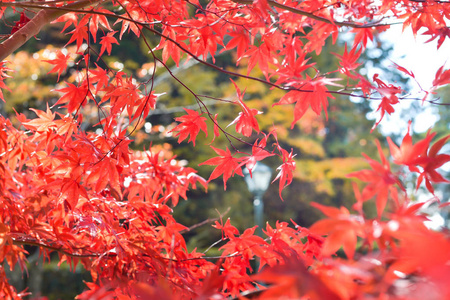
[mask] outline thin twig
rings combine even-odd
[[[312,19],[329,24],[336,25],[340,27],[364,28],[368,28],[380,26],[385,26],[389,24],[380,24],[381,20],[363,24],[359,24],[352,22],[341,21],[331,20],[316,15],[312,13],[308,12],[289,6],[280,3],[273,0],[267,0],[268,4],[281,9],[286,10],[299,15],[305,16]],[[253,4],[254,0],[230,0],[236,3],[247,5]]]

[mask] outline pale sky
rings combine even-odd
[[[410,29],[405,30],[402,34],[402,25],[397,26],[393,26],[385,33],[382,36],[384,40],[389,41],[394,45],[394,50],[390,57],[390,60],[407,69],[413,72],[417,80],[425,90],[431,87],[437,70],[450,59],[450,43],[447,39],[438,50],[436,40],[429,43],[425,43],[429,38],[418,35],[415,39]],[[381,121],[381,130],[384,134],[395,133],[401,133],[406,131],[406,121],[401,119],[402,111],[395,106],[396,112],[391,116],[387,116],[387,120]],[[431,114],[429,105],[424,105],[424,113],[416,116],[414,128],[415,132],[424,132],[434,125],[437,119]],[[411,80],[411,92],[418,91],[417,85]],[[402,107],[408,108],[408,103],[400,103]],[[449,68],[449,62],[444,69]],[[423,94],[417,95],[420,98]]]

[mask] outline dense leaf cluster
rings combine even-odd
[[[294,116],[291,128],[311,109],[315,114],[328,116],[329,103],[338,95],[378,101],[379,118],[374,128],[406,97],[406,91],[376,74],[370,79],[358,72],[359,58],[375,34],[402,20],[404,27],[438,40],[438,48],[448,36],[447,20],[450,13],[448,3],[437,1],[307,0],[303,1],[245,0],[184,1],[145,0],[9,1],[0,2],[0,17],[6,21],[11,14],[20,18],[1,39],[0,50],[0,91],[8,88],[4,81],[14,74],[5,59],[50,22],[59,23],[70,47],[58,48],[52,57],[41,62],[52,65],[50,72],[56,75],[55,90],[61,94],[54,107],[44,110],[33,109],[34,119],[17,112],[15,120],[0,117],[0,260],[23,269],[27,254],[24,245],[38,246],[47,259],[51,253],[58,253],[60,262],[67,262],[73,267],[80,263],[90,272],[92,279],[78,299],[154,299],[199,299],[235,297],[258,290],[260,298],[339,299],[449,299],[450,291],[446,279],[450,277],[450,243],[447,231],[432,231],[423,224],[426,218],[419,210],[424,203],[413,203],[402,181],[403,173],[394,170],[377,142],[381,162],[365,155],[370,168],[348,174],[365,183],[362,191],[354,184],[356,202],[353,214],[345,207],[337,208],[312,204],[327,216],[309,228],[283,222],[265,226],[263,237],[256,235],[254,226],[241,232],[228,221],[217,220],[213,226],[222,231],[219,258],[188,250],[182,233],[190,230],[173,219],[172,210],[189,190],[222,176],[224,184],[245,167],[251,172],[257,162],[272,156],[279,158],[278,174],[279,194],[292,182],[296,166],[294,150],[282,147],[277,130],[261,132],[258,120],[261,111],[246,104],[243,92],[233,80],[237,95],[232,99],[220,99],[198,94],[174,74],[171,61],[178,67],[192,59],[235,79],[245,78],[285,92],[273,106],[293,104]],[[201,131],[214,143],[215,138],[226,137],[230,146],[222,149],[211,146],[217,155],[201,163],[215,167],[207,181],[167,153],[150,148],[145,151],[131,151],[130,135],[141,126],[158,101],[154,86],[160,68],[165,69],[195,99],[199,111],[188,108],[169,132],[181,142],[187,140],[195,146]],[[409,129],[399,147],[388,138],[393,164],[406,167],[408,172],[417,174],[417,188],[424,182],[427,190],[434,195],[433,184],[447,182],[437,169],[450,161],[450,155],[440,153],[450,136],[444,136],[432,144],[435,134],[430,132],[414,145]],[[109,67],[104,61],[125,34],[133,35],[145,42],[152,59],[148,81],[142,84],[120,68]],[[333,42],[348,28],[355,34],[353,45],[341,55],[321,52],[328,38]],[[206,98],[237,107],[241,111],[224,125],[205,103]],[[247,66],[246,74],[224,69],[215,64],[220,52],[232,52],[238,66]],[[324,72],[309,60],[313,55],[335,55],[340,61],[335,70]],[[440,68],[432,85],[416,100],[424,102],[438,87],[449,83],[450,71]],[[9,284],[2,264],[0,268],[0,297],[8,299],[24,297]],[[97,121],[93,131],[84,130],[80,124],[94,106]],[[378,216],[373,220],[365,215],[363,203],[375,199]],[[413,78],[413,73],[396,64],[398,70]],[[247,145],[251,152],[240,151],[237,142]],[[262,78],[248,75],[258,67]],[[259,260],[259,268],[255,271],[250,263]],[[74,76],[64,77],[70,65]],[[263,116],[270,118],[270,107]],[[256,136],[251,143],[245,138]]]

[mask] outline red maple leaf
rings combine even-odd
[[[208,159],[208,160],[198,165],[215,165],[217,166],[213,171],[209,177],[208,182],[218,177],[223,174],[224,189],[226,190],[226,183],[228,179],[236,174],[243,176],[242,170],[239,166],[238,159],[233,156],[226,146],[226,150],[222,150],[211,146],[214,150],[220,156]]]
[[[360,45],[364,48],[366,48],[366,47],[368,40],[373,41],[373,33],[374,29],[371,27],[367,28],[356,28],[351,31],[356,33],[354,40],[354,44],[353,48],[355,48],[359,45]]]
[[[112,28],[111,28],[107,19],[106,14],[111,14],[111,11],[109,11],[103,8],[93,8],[92,11],[96,12],[92,14],[86,14],[80,22],[84,22],[86,18],[88,21],[89,26],[89,30],[92,35],[94,42],[96,42],[96,38],[99,26],[99,25],[103,25],[102,26],[112,32]]]
[[[55,90],[64,93],[63,95],[54,105],[68,102],[67,107],[69,113],[73,112],[80,108],[80,106],[87,104],[88,93],[88,89],[86,84],[84,83],[79,86],[66,82],[68,86],[65,88]]]
[[[0,97],[4,102],[5,100],[1,89],[6,89],[10,91],[10,89],[5,85],[4,80],[5,79],[9,77],[11,77],[5,73],[12,70],[10,69],[5,67],[4,64],[7,62],[5,61],[1,62],[0,63]]]
[[[108,53],[108,55],[110,55],[112,48],[112,44],[119,44],[116,38],[115,39],[113,35],[118,31],[112,31],[108,33],[107,34],[107,35],[102,37],[100,43],[102,46],[99,55],[98,59],[101,57],[105,50],[106,49]]]
[[[333,54],[340,59],[339,63],[341,67],[339,71],[350,76],[354,76],[349,72],[353,70],[354,70],[362,64],[357,62],[362,52],[362,47],[359,48],[359,51],[356,51],[358,47],[353,47],[348,53],[347,48],[347,44],[345,44],[344,52],[343,55],[339,55],[334,53]]]
[[[242,162],[239,164],[239,168],[245,164],[250,174],[251,175],[252,175],[252,171],[255,166],[257,161],[260,161],[270,156],[273,156],[274,154],[269,152],[263,148],[267,147],[266,146],[267,138],[269,136],[267,136],[260,141],[256,140],[252,147],[252,155],[251,155],[241,158]]]
[[[42,60],[45,62],[55,65],[52,70],[51,70],[47,73],[52,73],[57,72],[58,74],[58,82],[61,74],[61,73],[65,71],[67,67],[68,61],[70,59],[70,55],[68,54],[66,55],[64,54],[60,51],[59,50],[56,54],[56,59],[50,60]]]
[[[328,235],[323,245],[322,253],[325,257],[333,254],[342,247],[348,258],[353,258],[356,247],[357,240],[357,236],[364,237],[364,220],[360,217],[353,215],[344,207],[338,208],[325,206],[311,201],[311,205],[324,213],[328,218],[319,221],[312,225],[310,229],[311,232],[321,235]]]
[[[238,101],[240,105],[242,110],[233,122],[232,122],[226,127],[236,124],[236,132],[243,134],[243,135],[248,137],[252,134],[252,129],[259,133],[259,126],[257,121],[255,115],[263,113],[255,109],[251,109],[242,101],[245,91],[242,94],[239,88],[233,80],[231,80],[235,87],[237,91],[238,97]]]
[[[293,178],[293,173],[295,169],[296,165],[295,161],[294,160],[295,155],[293,154],[293,150],[289,153],[285,150],[281,148],[280,149],[283,159],[283,164],[277,168],[279,172],[275,179],[272,182],[272,183],[279,179],[279,195],[282,200],[283,200],[281,193],[284,188],[292,182]]]
[[[197,112],[193,110],[184,108],[185,111],[189,114],[176,118],[175,120],[181,123],[169,132],[178,132],[174,135],[175,137],[179,136],[178,143],[180,143],[190,135],[190,138],[188,142],[192,142],[195,147],[195,140],[201,129],[207,137],[207,131],[206,118]]]
[[[223,240],[224,236],[228,238],[232,238],[236,235],[239,235],[239,232],[237,228],[230,224],[230,218],[228,218],[224,226],[222,221],[222,219],[220,223],[217,221],[211,226],[222,231],[222,238]]]
[[[286,257],[286,263],[266,268],[261,272],[252,276],[253,279],[261,282],[265,282],[268,286],[265,290],[262,290],[263,293],[259,299],[287,299],[334,300],[342,299],[333,290],[329,288],[324,280],[309,270],[300,257],[296,256],[291,257]]]
[[[411,125],[411,121],[409,121],[408,129],[406,134],[403,139],[401,146],[397,147],[390,137],[386,137],[390,148],[391,155],[392,155],[394,159],[394,163],[408,166],[410,170],[415,172],[419,172],[419,169],[415,166],[417,165],[425,163],[430,159],[423,155],[427,150],[432,139],[435,135],[435,133],[429,134],[422,140],[418,142],[414,145],[412,143],[412,138],[410,133]]]
[[[450,161],[450,154],[437,154],[441,149],[447,142],[450,138],[450,134],[442,138],[435,143],[433,145],[429,150],[426,156],[428,158],[425,163],[422,163],[421,166],[423,170],[420,174],[417,181],[417,189],[425,178],[425,183],[428,190],[432,193],[434,193],[434,189],[431,184],[433,182],[437,183],[444,182],[450,182],[435,170],[442,166],[446,163]]]
[[[232,37],[226,46],[226,49],[229,50],[234,48],[237,47],[237,57],[243,57],[243,56],[245,52],[249,47],[251,45],[250,40],[249,32],[246,30],[242,28],[238,28],[238,30],[237,30],[228,34]]]
[[[395,188],[392,186],[396,184],[403,188],[398,178],[391,172],[390,165],[383,153],[379,141],[376,139],[376,143],[381,160],[381,163],[372,159],[363,153],[367,161],[373,169],[371,170],[362,170],[348,174],[347,177],[355,177],[363,181],[369,183],[364,188],[362,192],[362,201],[369,199],[375,195],[377,195],[376,200],[376,204],[378,215],[380,217],[387,203],[389,192],[394,193]]]
[[[291,129],[294,127],[296,122],[303,117],[309,107],[318,115],[321,115],[322,107],[328,120],[327,108],[328,104],[328,97],[335,99],[328,91],[325,85],[341,86],[339,84],[335,84],[334,81],[341,80],[336,78],[320,78],[312,81],[308,76],[307,81],[306,81],[301,84],[296,84],[299,88],[299,90],[292,90],[282,97],[278,103],[273,104],[273,106],[295,103],[294,112],[294,120],[291,125]]]
[[[34,119],[21,123],[27,128],[32,129],[37,131],[38,132],[45,132],[50,129],[56,129],[58,125],[54,123],[55,114],[49,109],[48,102],[47,104],[47,108],[46,112],[34,109],[30,109],[32,110],[36,113],[39,118]]]
[[[376,89],[378,93],[382,96],[381,102],[376,111],[381,110],[381,114],[380,118],[374,125],[371,132],[379,125],[385,114],[387,112],[389,115],[395,111],[392,105],[399,103],[398,98],[396,94],[401,93],[403,90],[399,87],[392,85],[393,84],[388,85],[378,78],[378,74],[373,75],[373,80],[379,85]]]
[[[26,16],[24,12],[21,12],[19,21],[15,22],[15,24],[11,31],[11,34],[13,34],[19,30],[27,24],[27,23],[32,20],[30,19]]]
[[[263,73],[267,80],[269,77],[269,64],[276,64],[276,60],[270,52],[268,46],[264,43],[258,47],[253,45],[247,50],[243,57],[249,57],[249,60],[247,70],[248,75],[252,69],[258,64],[259,67]],[[240,60],[238,58],[238,63]]]
[[[91,83],[94,84],[96,83],[96,93],[100,90],[107,86],[110,78],[107,71],[103,69],[96,64],[97,69],[90,69],[89,72],[91,73],[89,78]]]
[[[214,140],[218,137],[219,137],[220,133],[220,129],[218,125],[218,119],[217,121],[218,114],[215,114],[214,119],[214,126],[213,133],[214,137],[213,135],[213,141],[212,139],[211,143],[215,141]]]
[[[450,83],[450,70],[443,70],[444,66],[441,66],[436,73],[435,78],[433,81],[433,87],[436,87]]]
[[[70,39],[66,45],[70,44],[75,41],[77,46],[77,51],[79,50],[83,43],[83,42],[88,40],[88,29],[87,24],[88,20],[84,22],[80,22],[73,31],[69,32],[70,36],[71,35]]]

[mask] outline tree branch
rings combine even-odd
[[[32,37],[38,34],[44,26],[55,20],[61,16],[67,13],[67,9],[80,9],[97,3],[103,0],[83,0],[61,7],[57,8],[49,7],[41,10],[34,16],[32,20],[13,34],[6,40],[0,44],[0,61],[2,61],[12,53],[19,48],[24,44]],[[62,7],[66,10],[61,10]]]
[[[57,247],[44,244],[40,243],[36,241],[25,241],[12,238],[14,246],[15,245],[27,245],[39,247],[52,251],[58,252],[65,255],[72,257],[81,258],[95,258],[101,256],[100,254],[79,254],[71,252],[68,251],[62,248]]]
[[[299,15],[305,16],[312,19],[322,22],[334,25],[341,27],[364,28],[368,28],[376,26],[385,26],[385,24],[379,24],[380,20],[364,24],[359,24],[351,22],[340,21],[330,20],[323,17],[318,16],[312,13],[308,12],[292,7],[279,3],[273,0],[267,0],[268,4],[281,9],[286,10]],[[236,3],[246,5],[253,4],[253,0],[230,0]]]

